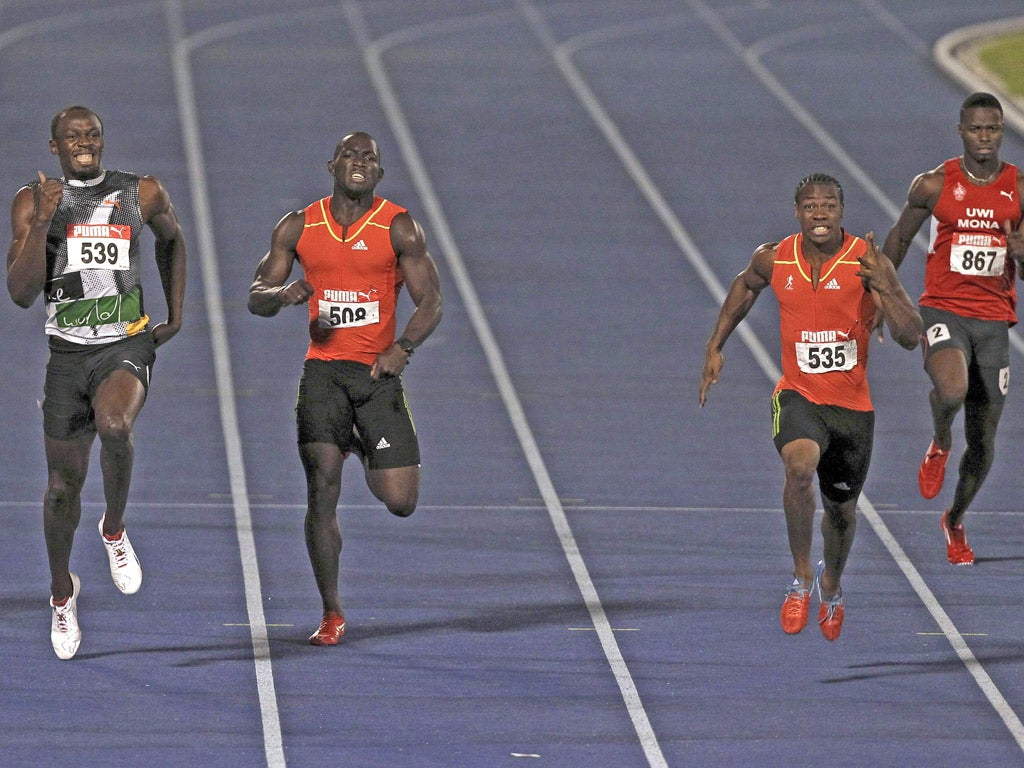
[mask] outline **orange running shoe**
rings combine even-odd
[[[844,608],[843,599],[841,593],[822,602],[819,607],[818,622],[824,637],[829,641],[834,641],[840,637],[844,615]]]
[[[945,535],[947,546],[947,557],[950,564],[957,565],[973,565],[975,561],[974,553],[967,541],[964,527],[962,522],[955,526],[949,526],[947,519],[949,508],[943,514],[941,520],[942,529]]]
[[[796,634],[802,631],[806,626],[808,619],[811,593],[811,589],[805,587],[801,579],[795,578],[787,590],[785,599],[782,605],[780,613],[780,620],[783,631],[788,634]]]
[[[345,620],[343,615],[328,610],[324,615],[318,629],[309,639],[310,644],[318,646],[328,646],[337,645],[344,634],[345,628]]]
[[[936,497],[940,491],[944,482],[945,468],[951,450],[940,450],[932,440],[920,466],[918,479],[920,493],[924,498],[929,499]]]
[[[821,592],[821,575],[824,569],[824,562],[820,561],[817,567],[815,578],[819,602],[818,623],[824,637],[829,641],[835,641],[840,636],[844,615],[844,604],[841,590],[837,593],[829,597],[824,597]]]

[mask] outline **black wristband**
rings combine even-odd
[[[415,346],[409,339],[405,337],[401,337],[395,342],[409,357],[413,354],[415,350]]]

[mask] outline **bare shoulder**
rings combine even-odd
[[[408,211],[403,211],[393,218],[390,225],[390,234],[392,245],[399,256],[418,255],[426,251],[426,237],[423,229]]]
[[[162,183],[157,177],[150,175],[145,175],[139,177],[139,196],[143,217],[147,221],[171,208],[170,198]]]
[[[943,164],[935,168],[918,174],[911,182],[907,199],[916,204],[937,200],[942,188],[945,177],[945,165]]]
[[[282,216],[275,226],[273,232],[273,239],[276,244],[295,247],[305,227],[305,211],[301,210],[294,210],[288,212]]]

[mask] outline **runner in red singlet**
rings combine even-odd
[[[700,404],[704,406],[710,386],[717,382],[723,365],[722,347],[753,305],[762,290],[770,285],[779,303],[783,374],[772,398],[773,438],[785,469],[783,503],[794,570],[780,613],[782,629],[792,635],[806,627],[812,592],[816,592],[820,603],[818,619],[822,633],[829,641],[839,637],[844,615],[841,578],[854,537],[857,501],[868,471],[873,439],[874,415],[866,375],[868,348],[878,308],[883,312],[898,342],[909,350],[917,346],[922,328],[921,318],[903,288],[890,261],[878,251],[870,234],[865,241],[842,230],[843,194],[838,180],[816,173],[798,183],[794,200],[800,233],[756,248],[748,266],[733,280],[707,345],[700,389]],[[814,478],[817,477],[825,512],[822,522],[824,556],[815,569],[810,557],[816,504]]]
[[[1024,258],[1024,233],[1021,229],[1024,177],[1016,167],[998,158],[1004,128],[1001,103],[989,93],[974,93],[962,103],[958,128],[964,153],[915,178],[911,184],[905,206],[886,239],[884,249],[898,269],[924,220],[931,218],[930,243],[926,263],[924,292],[919,301],[925,326],[925,369],[933,383],[929,396],[934,433],[919,470],[919,489],[924,498],[934,498],[941,490],[952,445],[951,423],[963,407],[966,444],[953,501],[940,518],[950,564],[972,565],[975,556],[966,538],[962,518],[994,463],[995,439],[1009,384],[1009,327],[1016,323],[1016,262]]]
[[[270,250],[259,263],[249,294],[249,310],[269,318],[286,306],[308,304],[310,340],[296,404],[299,451],[307,481],[306,543],[323,607],[323,619],[309,641],[315,645],[337,645],[346,625],[337,586],[342,539],[337,514],[343,463],[351,450],[362,458],[369,488],[395,516],[412,515],[418,501],[421,455],[402,384],[402,373],[412,353],[435,329],[442,316],[442,298],[436,265],[428,253],[423,230],[405,209],[373,194],[383,174],[377,143],[365,132],[344,136],[327,166],[333,178],[333,194],[284,216],[273,231]],[[416,307],[396,342],[395,308],[403,284]],[[296,261],[301,265],[305,277],[287,282]]]

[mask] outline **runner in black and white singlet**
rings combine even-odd
[[[8,291],[17,305],[28,308],[43,293],[46,307],[45,331],[51,348],[44,386],[43,418],[48,480],[44,501],[44,531],[51,576],[51,642],[58,658],[73,658],[82,639],[76,613],[80,579],[69,571],[71,549],[81,510],[80,497],[95,436],[99,435],[106,511],[97,524],[107,552],[112,578],[119,591],[129,595],[141,588],[142,569],[124,528],[124,514],[133,466],[133,425],[146,399],[156,348],[174,336],[181,327],[185,284],[186,251],[183,234],[167,192],[157,178],[103,169],[101,162],[104,143],[102,122],[92,110],[78,105],[58,112],[51,123],[49,147],[60,163],[63,178],[40,178],[18,190],[12,205],[12,240],[8,253]],[[142,301],[140,236],[145,225],[155,235],[155,256],[167,305],[167,321],[151,327]]]

